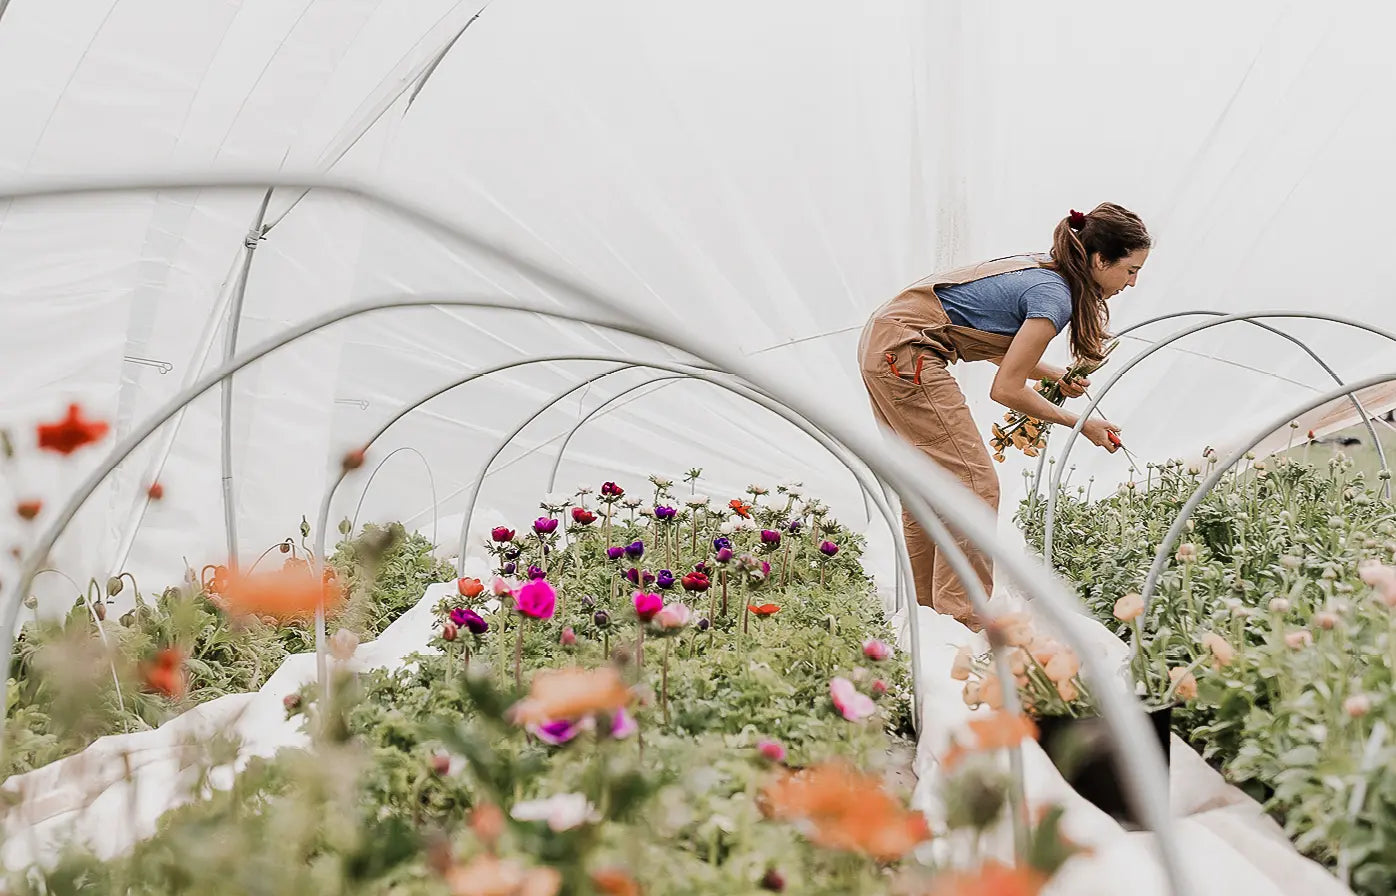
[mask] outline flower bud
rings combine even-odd
[[[1343,704],[1344,712],[1350,717],[1355,719],[1360,718],[1368,714],[1371,709],[1371,700],[1369,696],[1359,693],[1348,697]]]
[[[1287,599],[1278,597],[1270,600],[1268,606],[1270,612],[1282,614],[1290,611],[1291,605]]]

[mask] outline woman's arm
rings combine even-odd
[[[1009,408],[1042,420],[1074,427],[1078,418],[1045,399],[1026,382],[1039,371],[1042,356],[1057,331],[1051,321],[1043,318],[1029,318],[1023,325],[1013,339],[999,367],[990,391],[991,399]],[[1100,419],[1091,418],[1083,428],[1083,433],[1090,441],[1113,452],[1115,448],[1106,432],[1119,432],[1119,428]]]
[[[1023,325],[1013,339],[999,367],[990,390],[991,399],[1009,408],[1042,420],[1073,427],[1077,418],[1045,399],[1026,383],[1030,379],[1037,380],[1042,356],[1056,331],[1051,321],[1043,318],[1029,318]]]

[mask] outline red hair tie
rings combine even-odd
[[[1073,209],[1070,211],[1067,219],[1069,227],[1074,230],[1079,230],[1083,229],[1087,222],[1087,216],[1084,214]]]

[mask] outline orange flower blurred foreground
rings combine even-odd
[[[246,575],[229,573],[220,590],[229,614],[236,616],[247,615],[275,617],[278,621],[312,616],[323,598],[327,615],[337,610],[343,598],[340,584],[329,572],[322,578],[317,578],[307,566],[288,566],[283,569]]]
[[[598,713],[613,713],[629,704],[633,696],[615,668],[608,666],[592,670],[574,667],[552,670],[541,670],[532,678],[530,694],[512,708],[512,718],[517,725],[542,724],[550,721],[571,720]]]
[[[618,869],[602,869],[591,873],[590,877],[593,885],[599,893],[609,896],[641,896],[642,891],[636,881],[625,871]]]
[[[938,876],[934,885],[924,896],[1037,896],[1048,879],[1036,869],[1025,867],[1010,868],[993,862],[986,864],[976,871]]]
[[[188,688],[188,676],[184,667],[185,653],[177,648],[166,648],[159,651],[153,659],[142,664],[141,675],[145,688],[150,691],[157,692],[176,700],[183,698]]]
[[[926,820],[920,812],[909,810],[884,790],[879,779],[840,764],[824,764],[802,771],[786,773],[763,790],[763,809],[768,816],[797,822],[811,841],[823,847],[862,853],[883,861],[898,859],[931,836]]]
[[[974,742],[968,747],[953,742],[941,761],[945,770],[952,770],[968,753],[1011,748],[1026,739],[1037,739],[1037,727],[1032,719],[1022,714],[1000,711],[988,716],[969,719],[968,726],[974,737]]]
[[[109,429],[109,424],[101,421],[84,420],[82,410],[78,404],[70,404],[66,417],[54,423],[36,425],[38,448],[67,455],[88,444],[95,443],[104,437]]]
[[[446,882],[452,896],[555,896],[561,887],[561,876],[555,869],[548,867],[525,868],[512,860],[502,860],[486,854],[473,860],[469,865],[452,867],[446,873]]]

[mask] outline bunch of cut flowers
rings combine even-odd
[[[1049,422],[1033,417],[1023,412],[1010,410],[1004,417],[1004,425],[992,424],[990,444],[996,462],[1005,461],[1005,453],[1010,447],[1020,450],[1028,457],[1035,457],[1046,447],[1047,433],[1051,426]],[[1057,406],[1063,405],[1067,396],[1063,393],[1062,384],[1088,377],[1104,365],[1118,344],[1118,339],[1107,345],[1099,361],[1093,362],[1077,360],[1060,380],[1041,379],[1034,388],[1048,401]]]

